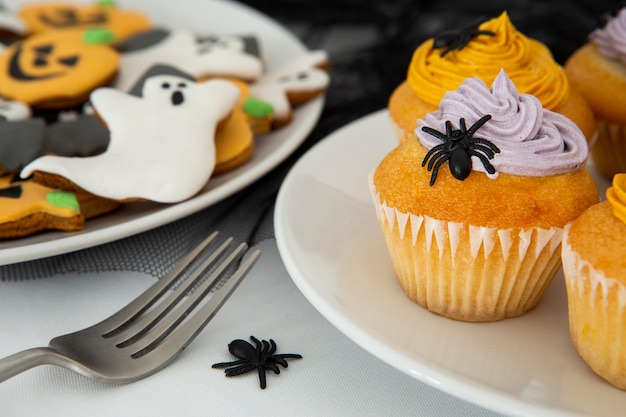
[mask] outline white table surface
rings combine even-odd
[[[274,240],[269,239],[256,246],[263,252],[259,262],[219,313],[191,345],[169,367],[146,379],[127,385],[105,385],[53,366],[43,366],[26,372],[0,384],[0,416],[6,416],[233,416],[237,415],[278,416],[494,416],[501,415],[442,392],[399,371],[368,353],[341,333],[314,309],[294,285],[283,266]],[[155,281],[149,274],[107,272],[87,274],[68,274],[33,280],[0,283],[0,357],[28,348],[45,345],[52,337],[86,327],[108,316]],[[278,353],[300,353],[304,359],[289,361],[289,367],[277,375],[268,373],[266,390],[260,390],[257,373],[227,379],[221,370],[211,369],[211,363],[233,360],[226,346],[232,339],[247,338],[251,335],[264,339],[274,338],[278,346]]]

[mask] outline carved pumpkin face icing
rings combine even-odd
[[[55,31],[32,36],[13,44],[0,54],[0,95],[8,99],[22,101],[36,108],[62,108],[81,104],[87,100],[90,93],[94,88],[109,84],[116,74],[119,63],[118,53],[108,46],[86,44],[82,39],[83,31]]]
[[[19,16],[25,23],[29,33],[40,33],[52,30],[64,30],[98,28],[103,28],[112,31],[118,40],[122,40],[134,34],[148,30],[151,26],[149,19],[144,15],[135,11],[122,9],[112,6],[93,4],[82,5],[69,3],[50,3],[46,4],[32,4],[23,6],[18,12]]]

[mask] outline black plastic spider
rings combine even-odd
[[[479,30],[479,27],[486,19],[481,19],[469,25],[456,30],[450,30],[444,31],[434,37],[433,47],[434,49],[445,48],[439,57],[444,57],[446,54],[455,49],[460,50],[470,42],[475,37],[480,35],[495,36],[495,32],[484,30]]]
[[[261,389],[266,389],[266,370],[270,370],[277,374],[281,373],[278,364],[285,368],[289,367],[286,359],[299,359],[303,357],[298,354],[275,354],[276,350],[276,344],[272,339],[260,341],[252,335],[250,339],[255,343],[256,347],[244,340],[237,339],[228,344],[228,349],[231,354],[240,359],[236,361],[216,363],[211,366],[214,368],[225,368],[225,375],[228,377],[241,375],[257,369],[259,376]]]
[[[489,161],[500,151],[497,146],[485,139],[472,137],[474,133],[488,121],[491,119],[491,115],[484,115],[468,129],[466,128],[465,119],[460,118],[460,129],[453,129],[450,121],[445,121],[446,130],[445,134],[427,126],[422,127],[423,131],[441,139],[443,143],[434,147],[427,152],[422,162],[422,167],[427,164],[428,171],[432,171],[430,182],[431,187],[434,184],[440,167],[445,161],[449,161],[449,166],[451,174],[459,180],[463,180],[469,176],[472,166],[471,156],[476,156],[483,164],[486,170],[490,174],[495,173],[495,169]]]

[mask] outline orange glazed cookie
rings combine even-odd
[[[119,61],[118,53],[108,46],[99,44],[88,44],[84,39],[85,31],[54,31],[31,36],[8,47],[0,55],[0,95],[7,99],[21,101],[35,108],[60,109],[79,105],[87,101],[92,90],[97,87],[108,85],[116,75]]]
[[[626,391],[626,194],[626,174],[617,174],[613,180],[613,185],[607,192],[607,200],[590,208],[574,221],[564,234],[562,250],[563,268],[567,292],[570,336],[575,347],[582,358],[596,373],[618,388]]]
[[[81,212],[79,203],[74,193],[51,189],[35,183],[31,180],[12,181],[12,176],[0,176],[0,238],[12,238],[26,236],[47,229],[54,229],[70,231],[83,229],[84,224],[84,217]]]
[[[18,10],[18,14],[23,21],[28,31],[33,34],[51,31],[96,28],[106,29],[112,32],[119,41],[137,33],[147,30],[152,26],[149,20],[143,13],[116,7],[114,1],[100,1],[93,4],[77,4],[65,2],[51,3],[33,3],[25,5]]]
[[[501,71],[490,89],[479,78],[469,78],[455,91],[446,93],[437,110],[420,119],[413,138],[404,140],[384,158],[375,170],[370,182],[375,205],[397,278],[408,296],[419,305],[445,317],[466,321],[492,321],[521,315],[533,308],[540,300],[560,265],[560,246],[563,227],[598,200],[598,192],[592,178],[584,168],[588,157],[587,141],[579,128],[563,115],[543,109],[538,99],[530,94],[519,94],[511,80]]]
[[[589,142],[595,134],[596,128],[591,110],[580,94],[570,86],[564,71],[554,60],[549,50],[544,44],[526,37],[513,26],[506,12],[499,17],[455,31],[445,32],[423,43],[415,50],[407,74],[407,79],[397,87],[390,97],[388,105],[390,116],[401,140],[406,137],[411,138],[416,120],[435,110],[446,92],[457,89],[466,77],[479,77],[490,86],[501,69],[505,70],[520,92],[535,95],[541,102],[544,108],[563,114],[575,122],[583,132]]]

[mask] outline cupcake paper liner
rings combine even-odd
[[[594,141],[590,149],[593,160],[596,167],[601,174],[608,179],[612,179],[615,174],[626,172],[626,125],[613,123],[597,119],[597,137]]]
[[[594,372],[618,388],[626,390],[626,287],[617,280],[606,276],[603,272],[597,270],[574,251],[568,241],[566,232],[563,239],[562,250],[563,268],[568,300],[568,311],[570,336],[575,347],[581,357],[591,368]]]
[[[455,222],[438,220],[427,216],[404,213],[382,201],[370,178],[370,184],[379,223],[383,231],[397,278],[408,297],[419,305],[445,317],[466,321],[493,321],[521,315],[533,308],[542,297],[560,266],[560,246],[562,234],[562,228],[518,228],[500,229]]]

